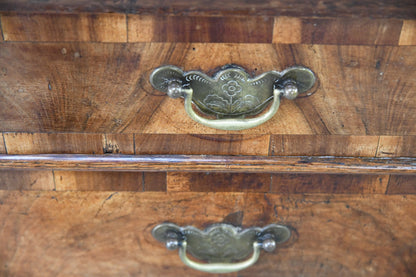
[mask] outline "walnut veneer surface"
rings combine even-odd
[[[0,276],[208,276],[183,266],[176,253],[168,251],[151,237],[150,231],[156,225],[166,221],[203,228],[213,223],[226,222],[245,227],[279,223],[289,226],[293,235],[289,242],[273,253],[262,254],[257,264],[246,270],[226,276],[414,276],[416,272],[416,93],[416,6],[414,1],[262,1],[65,1],[0,1]],[[284,100],[275,117],[263,125],[239,132],[215,130],[195,123],[185,113],[182,99],[170,99],[152,88],[148,80],[153,68],[170,63],[186,70],[201,70],[210,74],[223,65],[231,63],[243,66],[252,76],[296,65],[310,67],[319,78],[312,95],[291,101]]]

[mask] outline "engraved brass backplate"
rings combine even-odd
[[[314,73],[308,68],[297,66],[286,69],[281,72],[275,71],[270,71],[253,78],[241,67],[234,65],[227,65],[223,67],[212,77],[198,71],[185,72],[172,64],[155,69],[150,76],[150,81],[154,88],[166,93],[172,98],[185,97],[185,110],[192,119],[200,123],[213,128],[228,130],[240,130],[250,128],[261,124],[268,120],[276,113],[280,103],[280,97],[285,97],[291,100],[295,99],[298,95],[304,93],[312,87],[316,80]],[[192,109],[191,102],[204,114],[216,116],[217,120],[207,119],[196,114]],[[269,102],[273,102],[269,112],[259,117],[241,120],[247,116],[252,116],[260,113],[266,108]]]
[[[155,227],[152,232],[153,236],[161,242],[165,243],[168,249],[174,249],[179,248],[182,261],[186,264],[196,269],[209,272],[221,273],[230,272],[248,267],[257,261],[259,254],[261,248],[269,252],[273,251],[277,245],[288,240],[291,234],[289,229],[285,226],[274,224],[269,225],[263,228],[255,227],[249,228],[244,230],[229,224],[218,224],[212,225],[203,231],[191,226],[183,227],[178,226],[172,223],[164,223]],[[204,264],[193,262],[187,258],[186,252],[188,252],[194,257],[209,264]],[[252,253],[252,257],[246,261],[238,263],[243,259],[245,259]]]

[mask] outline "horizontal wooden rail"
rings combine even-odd
[[[39,170],[44,169],[92,171],[172,171],[195,172],[233,172],[266,173],[340,173],[371,174],[416,174],[416,158],[361,158],[339,157],[304,157],[292,156],[276,157],[230,156],[182,155],[94,155],[60,154],[58,155],[0,155],[0,169],[32,169]]]

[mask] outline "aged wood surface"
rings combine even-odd
[[[143,189],[145,191],[166,191],[167,189],[167,181],[166,172],[144,172],[143,175],[143,180],[144,184]]]
[[[54,175],[52,170],[34,171],[6,170],[0,170],[0,190],[39,190],[37,191],[46,190],[55,190],[55,182]]]
[[[96,154],[134,154],[134,143],[133,134],[102,134],[80,133],[5,133],[4,138],[5,144],[8,149],[8,154],[59,154],[63,153]]]
[[[184,267],[175,251],[167,251],[164,245],[154,240],[149,231],[156,225],[166,221],[203,228],[210,224],[225,221],[245,227],[266,225],[272,223],[280,223],[290,226],[293,235],[290,241],[273,253],[263,253],[256,265],[237,274],[240,276],[270,276],[270,272],[283,276],[413,276],[416,271],[414,256],[416,247],[415,196],[359,195],[294,195],[288,196],[242,193],[145,193],[141,194],[124,192],[20,192],[1,191],[0,228],[0,258],[2,275],[59,276],[89,275],[112,276],[179,276],[209,276]]]
[[[242,43],[272,43],[273,24],[274,17],[201,17],[165,16],[137,15],[128,15],[128,38],[129,42],[208,42],[212,43],[219,42]]]
[[[126,15],[122,14],[50,14],[16,13],[1,13],[1,20],[4,38],[5,41],[80,41],[107,42],[127,42]]]
[[[341,44],[388,45],[397,45],[399,40],[400,34],[402,27],[402,21],[389,19],[381,20],[365,19],[359,20],[352,18],[340,19],[335,20],[327,19],[305,19],[302,23],[302,43],[321,44]]]
[[[146,155],[157,154],[171,154],[169,155],[180,154],[229,155],[256,155],[267,156],[269,152],[270,135],[240,135],[236,134],[230,135],[200,135],[196,134],[192,135],[154,134],[135,134],[135,140],[136,154]]]
[[[127,154],[150,155],[190,155],[194,154],[215,155],[300,156],[329,156],[352,157],[416,157],[416,136],[372,136],[328,135],[323,136],[317,135],[274,135],[206,134],[127,134],[121,133],[109,134],[61,133],[48,134],[44,133],[5,133],[6,148],[2,142],[0,148],[0,153],[5,154],[7,146],[8,154],[58,154],[62,153],[75,154]]]
[[[198,155],[75,155],[64,155],[8,155],[0,154],[0,169],[50,169],[84,171],[169,171],[197,172],[262,173],[333,173],[378,174],[416,174],[416,158],[364,158],[342,157],[311,157],[305,156],[301,157],[291,156],[274,157],[250,156],[220,156]]]
[[[3,133],[0,133],[0,154],[6,154],[7,150],[6,152],[6,149],[4,141]]]
[[[327,18],[323,19],[319,18],[306,19],[289,17],[276,17],[273,30],[273,43],[295,43],[318,44],[325,44],[378,45],[398,45],[402,35],[407,37],[408,30],[403,35],[402,30],[403,23],[401,20],[385,19],[368,19],[346,18]],[[411,41],[406,44],[401,45],[414,45]],[[404,40],[409,41],[405,37]]]
[[[258,74],[274,69],[279,70],[298,64],[311,68],[319,78],[319,86],[312,96],[289,101],[284,99],[278,112],[269,122],[241,133],[245,134],[394,135],[416,135],[415,88],[416,48],[411,46],[391,47],[316,45],[226,44],[152,43],[123,44],[103,43],[98,44],[84,43],[2,43],[0,47],[0,67],[4,73],[0,77],[0,118],[5,119],[0,122],[0,131],[52,132],[130,133],[201,134],[223,134],[228,132],[205,127],[191,120],[184,111],[182,99],[169,99],[153,89],[148,80],[151,70],[163,64],[179,65],[185,70],[198,69],[211,74],[215,68],[230,63],[240,64],[251,73]]]
[[[4,135],[6,146],[8,150],[8,154],[62,154],[66,153],[69,154],[73,153],[84,154],[104,154],[104,149],[108,149],[108,145],[102,145],[105,140],[105,135],[101,134],[89,134],[85,133],[81,134],[61,133],[57,134],[35,133],[5,133]]]
[[[172,172],[167,172],[167,191],[171,192],[175,191],[184,192],[188,191],[197,192],[269,192],[270,188],[271,174],[247,174],[241,173],[237,174],[233,173],[194,173]]]
[[[166,191],[166,172],[105,172],[97,171],[93,172],[89,171],[66,171],[54,170],[54,175],[57,191],[134,191],[138,192],[145,191]]]
[[[133,172],[89,171],[76,171],[44,170],[37,171],[33,170],[14,170],[16,169],[6,170],[2,169],[0,172],[0,190],[31,190],[44,191],[48,190],[67,191],[135,191],[139,192],[144,191],[166,191],[167,187],[166,172]]]
[[[272,135],[270,145],[270,155],[285,156],[351,156],[374,157],[375,158],[380,138],[377,136],[340,136],[336,135],[328,136],[306,135]]]
[[[273,174],[271,180],[271,192],[282,194],[309,193],[360,194],[385,194],[387,188],[390,176],[388,175],[373,175],[341,174]]]
[[[26,190],[49,191],[53,190],[62,191],[134,191],[139,192],[144,191],[195,192],[241,192],[291,194],[314,193],[341,194],[416,194],[416,175],[395,175],[347,174],[313,174],[281,173],[277,174],[263,173],[250,173],[180,172],[137,172],[91,171],[32,170],[1,169],[0,174],[0,190]]]
[[[230,1],[213,0],[211,1],[199,0],[188,1],[190,0],[158,1],[149,0],[143,1],[129,1],[125,0],[117,1],[106,0],[102,1],[74,0],[62,0],[58,1],[48,0],[41,1],[13,0],[5,0],[0,2],[0,10],[9,11],[24,11],[71,12],[114,12],[140,14],[181,15],[215,15],[219,16],[236,15],[271,15],[304,16],[345,17],[402,18],[416,18],[415,5],[414,1],[410,0],[385,0],[381,3],[375,0],[366,0],[352,3],[347,0],[334,0],[328,1],[314,0],[310,1],[294,0],[247,1],[232,0]]]
[[[416,45],[416,20],[404,20],[399,42],[399,45]]]
[[[134,143],[134,134],[105,134],[104,137],[103,146],[104,144],[103,150],[104,154],[135,154]]]
[[[66,190],[78,191],[143,191],[143,172],[85,172],[81,171],[77,172],[69,171],[59,171],[55,170],[54,174],[56,186],[56,190],[61,191],[59,190],[68,191]]]
[[[380,136],[379,146],[377,152],[377,157],[384,157],[401,156],[416,157],[416,136]]]
[[[302,21],[300,18],[292,17],[287,17],[281,16],[275,18],[273,30],[273,34],[272,43],[281,43],[296,44],[302,42]]]
[[[416,176],[403,176],[397,175],[399,176],[392,175],[390,178],[386,194],[416,194]]]
[[[313,18],[258,16],[182,16],[171,16],[152,14],[135,14],[127,15],[123,14],[105,13],[82,14],[76,13],[27,13],[3,12],[1,18],[5,41],[68,41],[113,42],[165,42],[248,43],[287,43],[373,45],[416,45],[413,37],[415,20],[384,19],[366,18]]]

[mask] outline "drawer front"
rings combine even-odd
[[[91,4],[83,0],[61,1],[59,5],[48,0],[34,4],[21,0],[0,5],[0,246],[0,276],[207,276],[183,265],[175,251],[169,251],[151,236],[151,230],[160,223],[166,222],[203,229],[215,223],[227,223],[245,228],[275,223],[288,226],[292,234],[291,239],[272,253],[263,254],[254,266],[229,276],[410,276],[416,275],[416,198],[416,111],[416,27],[413,3],[406,1],[376,5],[370,0],[352,5],[343,1],[310,4],[303,1],[268,1],[267,5],[232,0],[219,5],[216,0],[189,8],[189,1],[174,1],[168,4],[150,1],[107,1]],[[149,78],[154,69],[163,65],[175,65],[186,71],[198,70],[211,76],[226,64],[240,65],[253,77],[272,70],[280,71],[293,66],[305,66],[315,73],[317,81],[310,94],[291,101],[283,99],[276,115],[262,125],[241,131],[228,131],[213,129],[197,123],[187,116],[183,99],[172,99],[152,87]]]
[[[192,225],[202,229],[213,223],[225,222],[244,227],[261,226],[277,222],[289,226],[292,232],[292,238],[272,253],[263,254],[254,266],[238,273],[238,276],[270,276],[271,272],[286,276],[353,276],[409,276],[416,271],[414,260],[416,246],[415,223],[415,196],[357,195],[327,195],[317,194],[287,195],[255,193],[170,193],[150,192],[146,193],[118,192],[8,192],[2,191],[0,197],[2,204],[0,211],[2,224],[1,249],[2,270],[6,275],[19,276],[29,274],[33,276],[159,276],[176,276],[180,275],[205,276],[182,265],[176,251],[169,251],[151,236],[151,231],[157,224],[167,221],[182,225]]]
[[[3,10],[1,18],[4,41],[0,42],[0,98],[0,129],[4,138],[0,142],[0,153],[16,154],[61,153],[104,154],[110,153],[137,154],[277,155],[316,155],[381,157],[414,156],[415,130],[415,59],[414,20],[393,18],[324,19],[303,17],[262,17],[253,15],[246,18],[228,16],[223,20],[210,16],[168,16],[164,19],[154,15],[91,13],[71,14],[37,13],[14,13]],[[238,64],[254,76],[272,70],[280,71],[295,65],[305,66],[314,71],[318,79],[313,95],[292,100],[283,99],[277,114],[267,122],[257,127],[241,131],[228,131],[213,129],[197,123],[188,117],[183,107],[183,99],[170,99],[150,85],[149,76],[155,68],[169,64],[179,66],[185,71],[199,70],[210,75],[223,65]]]

